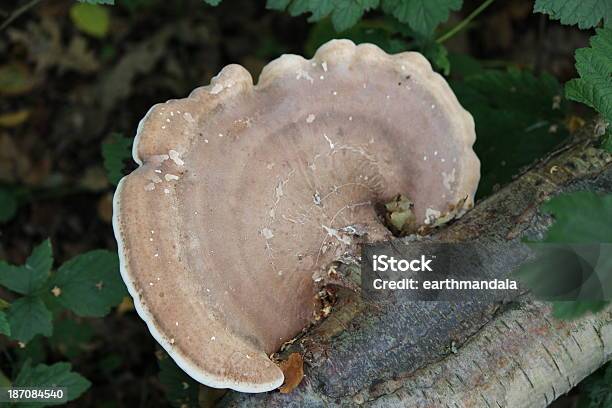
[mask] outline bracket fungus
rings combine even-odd
[[[265,392],[279,387],[283,381],[282,370],[267,357],[309,325],[318,311],[317,283],[330,263],[348,254],[358,255],[358,245],[391,237],[378,208],[401,194],[409,198],[416,226],[433,225],[437,219],[461,214],[471,207],[479,178],[479,162],[471,147],[475,138],[473,117],[462,108],[443,77],[435,73],[424,57],[413,51],[390,56],[370,43],[357,46],[348,40],[333,40],[322,46],[310,61],[295,55],[284,55],[265,66],[256,86],[247,70],[238,65],[228,65],[206,86],[194,90],[188,98],[155,105],[139,124],[132,155],[140,167],[121,181],[114,198],[114,228],[119,247],[122,274],[139,312],[156,339],[184,371],[203,384],[246,392]]]

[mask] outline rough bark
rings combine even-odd
[[[226,406],[306,407],[351,406],[358,404],[385,407],[401,406],[418,407],[544,407],[612,357],[612,313],[608,310],[570,322],[560,322],[553,319],[547,306],[538,302],[523,301],[505,305],[482,302],[408,302],[393,298],[383,302],[369,302],[352,291],[340,288],[338,301],[329,317],[290,346],[284,353],[299,352],[304,355],[306,378],[292,393],[241,394],[229,393],[221,403]],[[594,129],[590,127],[546,159],[534,166],[498,192],[481,202],[461,219],[432,235],[433,240],[476,242],[490,261],[482,264],[483,274],[503,278],[530,255],[529,249],[521,242],[522,237],[540,238],[552,220],[538,211],[540,204],[551,197],[564,192],[584,190],[612,193],[612,155],[595,147]]]

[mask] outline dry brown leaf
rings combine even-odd
[[[127,312],[134,310],[134,305],[131,297],[127,296],[125,296],[120,304],[117,306],[116,311],[117,315],[121,316]]]
[[[573,115],[571,115],[567,120],[567,125],[569,132],[573,134],[574,133],[585,125],[585,120],[577,116]]]
[[[49,68],[57,67],[59,72],[74,71],[82,73],[90,73],[98,70],[100,65],[93,51],[89,49],[86,39],[79,35],[74,35],[66,46],[62,38],[61,28],[58,21],[48,17],[43,17],[40,22],[31,21],[26,26],[26,30],[8,29],[8,35],[11,42],[23,45],[28,51],[29,57],[36,65],[36,70],[39,74]]]
[[[279,365],[284,375],[284,381],[283,385],[279,389],[281,393],[289,393],[293,391],[301,382],[304,376],[303,365],[303,360],[302,356],[298,353],[292,353],[287,360],[281,361]]]
[[[98,216],[106,223],[111,223],[112,219],[112,194],[108,193],[101,197],[97,205]]]
[[[0,181],[9,183],[13,183],[20,179],[22,175],[27,174],[31,168],[31,161],[23,151],[19,148],[11,137],[7,134],[0,134]]]

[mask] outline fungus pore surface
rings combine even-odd
[[[132,155],[140,167],[121,181],[115,194],[113,223],[119,247],[122,274],[139,313],[156,339],[182,369],[203,384],[249,392],[263,392],[279,387],[283,381],[282,371],[267,356],[310,324],[318,307],[315,282],[329,264],[346,254],[358,256],[358,244],[387,238],[389,234],[375,208],[401,193],[411,199],[418,225],[431,224],[448,213],[459,215],[471,206],[479,177],[479,162],[472,149],[475,137],[473,119],[460,105],[444,79],[433,71],[424,57],[414,51],[390,56],[375,46],[336,39],[322,46],[311,60],[287,54],[265,66],[255,87],[249,73],[239,65],[228,65],[207,86],[194,90],[188,98],[155,105],[139,124]]]

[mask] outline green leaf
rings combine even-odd
[[[408,49],[408,42],[397,35],[397,31],[393,24],[388,21],[382,20],[362,20],[352,27],[342,33],[342,38],[346,38],[351,40],[357,44],[364,43],[372,43],[389,53],[397,53]],[[310,31],[305,46],[306,53],[312,56],[320,46],[330,40],[339,37],[334,29],[330,19],[324,19],[316,24]]]
[[[53,261],[51,245],[50,240],[47,239],[36,247],[28,258],[23,266],[18,266],[10,265],[4,261],[0,261],[0,284],[15,292],[22,294],[31,294],[42,288],[47,280]]]
[[[103,38],[108,32],[110,24],[110,17],[108,9],[97,4],[85,3],[75,3],[70,9],[70,16],[73,22],[79,30],[94,37]]]
[[[580,29],[587,29],[597,26],[602,19],[608,24],[612,19],[612,9],[609,0],[536,0],[534,8],[534,12],[544,13],[549,15],[551,19],[558,20],[563,24],[568,25],[573,25],[577,24]]]
[[[199,390],[199,384],[178,367],[165,351],[160,350],[156,353],[160,370],[159,375],[159,380],[163,387],[166,394],[166,398],[173,407],[196,407],[200,406],[198,402]]]
[[[465,78],[476,75],[482,74],[484,71],[480,61],[466,54],[460,53],[452,53],[452,52],[448,54],[449,62],[453,69],[453,76],[456,77]]]
[[[17,210],[17,200],[14,194],[8,189],[0,188],[0,223],[7,222],[13,218]]]
[[[448,56],[448,50],[441,44],[428,38],[428,39],[417,40],[417,46],[420,51],[431,63],[434,68],[446,76],[450,74],[451,65]]]
[[[290,3],[293,0],[267,0],[266,4],[266,8],[272,10],[284,11]]]
[[[266,7],[270,9],[278,10],[282,11],[286,9],[293,16],[310,13],[309,21],[312,22],[318,21],[326,17],[331,16],[331,20],[336,31],[340,32],[348,29],[357,23],[366,11],[377,8],[379,5],[380,0],[267,0]]]
[[[450,12],[460,10],[463,0],[382,0],[382,7],[385,13],[392,15],[397,18],[400,22],[407,23],[412,29],[421,34],[426,35],[431,35],[437,26],[448,19]]]
[[[567,98],[583,103],[591,107],[603,115],[607,122],[612,122],[612,29],[606,28],[604,29],[597,29],[596,35],[591,38],[591,48],[586,48],[578,49],[575,54],[576,60],[576,65],[580,78],[569,81],[566,85],[566,94]]]
[[[72,319],[64,319],[55,323],[53,335],[50,337],[49,342],[54,349],[57,350],[70,359],[72,359],[76,357],[84,351],[84,347],[92,338],[94,334],[92,327],[88,324],[84,322],[78,322]]]
[[[14,372],[18,372],[23,364],[29,361],[33,364],[37,364],[44,363],[47,359],[47,343],[45,337],[38,335],[31,340],[25,346],[21,345],[13,350],[17,360],[13,366]]]
[[[612,235],[610,229],[612,222],[612,194],[600,195],[585,191],[565,194],[555,197],[543,205],[543,210],[553,216],[555,221],[548,230],[544,242],[562,243],[566,242],[579,243],[597,243],[612,242]]]
[[[0,334],[7,335],[5,336],[10,336],[11,332],[10,331],[10,327],[9,322],[6,315],[3,311],[0,311]]]
[[[612,194],[600,195],[585,190],[561,195],[553,198],[542,206],[543,211],[552,215],[554,220],[541,243],[532,243],[536,255],[535,259],[522,265],[514,274],[541,299],[557,299],[553,304],[553,315],[558,318],[571,319],[578,317],[587,312],[597,312],[605,307],[612,291],[612,277],[610,273],[612,269],[612,235],[609,230],[612,223]]]
[[[112,307],[120,303],[127,293],[119,272],[119,262],[117,254],[106,250],[95,250],[80,255],[68,261],[62,265],[51,279],[49,286],[56,295],[55,299],[61,304],[80,316],[87,316],[100,317],[106,315]]]
[[[478,73],[466,76],[463,81],[455,81],[451,84],[460,102],[473,116],[475,121],[477,138],[474,148],[481,162],[481,179],[478,190],[478,196],[482,197],[491,193],[495,187],[506,183],[525,166],[542,157],[569,136],[564,123],[568,103],[562,98],[562,87],[554,77],[545,74],[539,77],[534,76],[531,72],[513,69],[507,71],[483,70]]]
[[[110,139],[110,141],[102,144],[102,153],[104,160],[104,165],[107,172],[107,177],[112,184],[116,186],[124,174],[123,173],[125,166],[124,162],[131,157],[131,147],[133,143],[133,138],[127,138],[117,133],[112,133]]]
[[[594,313],[603,309],[609,302],[604,301],[558,301],[553,303],[553,316],[558,319],[569,320],[577,318],[584,315],[589,312]]]
[[[52,314],[46,307],[43,302],[39,297],[25,296],[12,303],[8,313],[8,320],[10,325],[11,337],[25,343],[29,342],[36,334],[41,334],[48,337],[53,333],[52,318]]]
[[[22,367],[13,384],[16,387],[62,387],[66,388],[67,400],[71,401],[82,395],[91,385],[89,381],[78,373],[73,372],[71,364],[62,362],[51,365],[40,364],[32,367],[31,362],[27,361]],[[44,406],[39,403],[21,403],[19,407],[39,407]],[[47,405],[59,405],[57,404],[51,404],[47,403]]]
[[[212,6],[216,6],[220,4],[222,0],[204,0],[204,2]]]

